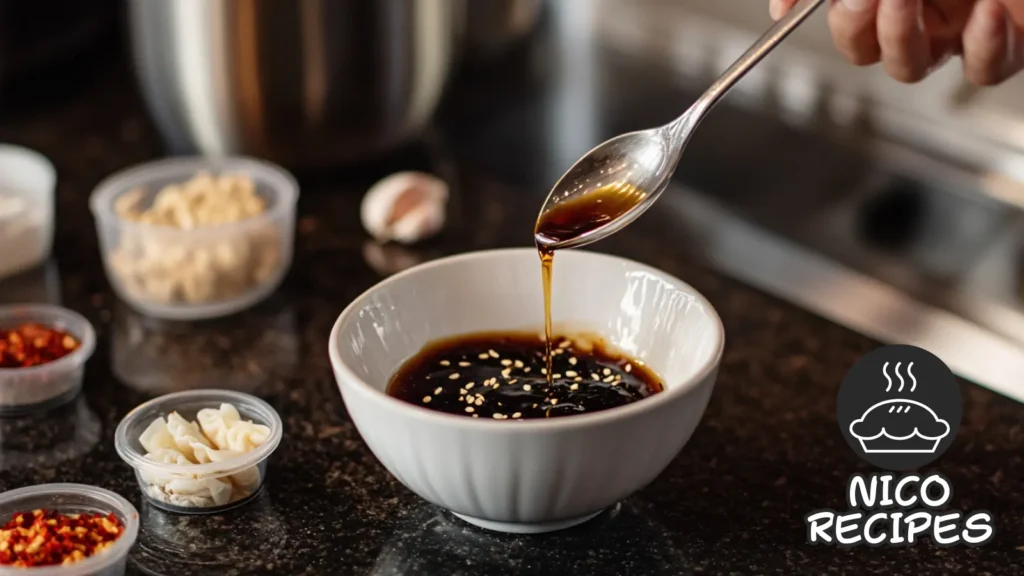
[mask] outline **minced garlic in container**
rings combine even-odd
[[[182,303],[198,304],[234,299],[272,279],[282,262],[280,231],[271,223],[223,229],[223,233],[208,233],[204,228],[235,224],[263,215],[268,209],[265,199],[257,193],[253,180],[243,175],[227,174],[216,176],[202,171],[186,182],[166,186],[157,193],[148,209],[143,207],[147,194],[145,190],[132,190],[118,197],[114,205],[115,214],[123,220],[144,225],[123,227],[119,244],[110,259],[110,268],[126,290],[139,299],[163,304]],[[197,232],[193,234],[173,233],[176,230]]]

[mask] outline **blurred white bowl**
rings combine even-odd
[[[494,421],[441,413],[395,399],[384,392],[392,372],[431,339],[478,331],[537,329],[543,324],[543,310],[539,258],[533,249],[509,249],[472,253],[429,262],[388,278],[356,299],[339,317],[330,336],[329,353],[341,393],[355,425],[374,454],[395,477],[421,497],[478,526],[494,530],[521,533],[545,532],[580,524],[654,480],[685,445],[700,420],[712,391],[724,343],[723,325],[711,304],[689,285],[658,270],[626,259],[583,251],[569,251],[556,255],[553,284],[553,315],[561,331],[583,331],[599,334],[623,351],[643,361],[662,377],[667,390],[637,403],[605,411],[546,420]]]
[[[49,258],[52,248],[54,232],[54,201],[56,182],[56,171],[51,162],[38,152],[18,146],[0,143],[0,244],[0,278],[5,278],[35,267]]]

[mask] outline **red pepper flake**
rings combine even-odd
[[[0,368],[19,368],[37,366],[58,360],[79,348],[80,342],[67,332],[36,323],[25,323],[13,329],[0,329]]]
[[[87,513],[66,515],[55,511],[34,510],[29,512],[19,512],[0,528],[0,565],[20,567],[46,566],[70,564],[91,556],[104,550],[113,544],[124,532],[124,527],[112,512],[105,515]]]

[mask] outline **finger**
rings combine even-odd
[[[923,10],[922,0],[881,0],[877,17],[877,31],[882,54],[882,62],[887,73],[896,80],[907,83],[918,82],[926,76],[933,63],[930,52],[929,39],[924,29],[922,16]]]
[[[880,60],[881,52],[876,31],[876,9],[878,0],[844,0],[833,3],[828,12],[828,21],[836,47],[846,58],[856,65],[863,66],[873,64]]]
[[[777,20],[786,14],[798,0],[770,0],[769,7],[770,14],[773,20]]]
[[[772,20],[777,20],[785,16],[789,9],[793,7],[793,4],[796,4],[796,0],[771,0],[768,4],[768,13],[772,15]]]
[[[963,44],[964,52],[963,59],[964,73],[968,80],[979,85],[994,85],[1006,79],[1015,65],[1013,56],[1013,28],[1007,15],[1001,4],[995,0],[981,0],[976,4],[963,34]]]

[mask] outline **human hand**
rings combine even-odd
[[[854,64],[864,66],[881,62],[888,75],[900,81],[910,83],[918,82],[952,56],[961,55],[965,77],[978,85],[998,84],[1024,68],[1024,0],[831,0],[828,16],[829,24],[836,47]],[[771,15],[776,19],[785,14],[798,0],[770,0]]]

